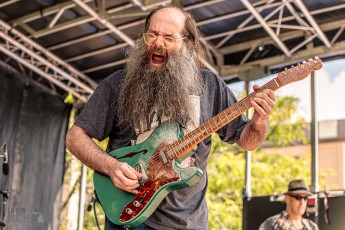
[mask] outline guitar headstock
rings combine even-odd
[[[322,68],[322,60],[318,57],[313,58],[315,59],[310,59],[306,62],[307,61],[303,61],[303,63],[298,63],[298,65],[290,67],[288,70],[287,68],[283,71],[279,72],[277,78],[281,86],[297,81],[301,80],[305,78],[312,72],[315,70],[318,70]]]

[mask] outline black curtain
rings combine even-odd
[[[4,219],[7,226],[5,229],[13,229],[17,230],[24,229],[58,229],[59,227],[61,192],[63,181],[65,157],[65,136],[68,125],[70,106],[64,103],[61,99],[46,92],[32,83],[25,82],[25,79],[19,77],[13,74],[0,70],[0,145],[6,142],[9,159],[9,172],[7,176],[0,172],[0,190],[3,194],[0,197],[0,205],[1,214],[0,219]],[[7,193],[9,198],[6,206],[3,205],[4,193]],[[4,160],[0,158],[0,166]]]

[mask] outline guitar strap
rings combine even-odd
[[[325,191],[324,204],[324,219],[326,224],[330,224],[329,213],[328,197],[327,193]]]

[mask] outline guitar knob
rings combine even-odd
[[[127,208],[126,211],[127,214],[132,214],[133,212],[133,210],[129,208]]]
[[[136,199],[133,203],[133,204],[135,207],[139,207],[140,205],[140,201],[139,203]]]

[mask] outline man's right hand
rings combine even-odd
[[[139,181],[140,178],[144,175],[138,172],[133,168],[131,166],[124,162],[116,161],[115,164],[114,168],[110,171],[109,176],[115,186],[123,190],[134,194],[138,194],[138,192],[137,188],[140,186]]]
[[[73,125],[69,130],[66,137],[66,146],[71,152],[75,156],[86,165],[94,170],[109,176],[115,186],[125,191],[136,194],[139,192],[136,189],[139,187],[139,180],[143,175],[137,172],[129,165],[127,163],[121,162],[112,157],[107,153],[98,147],[92,139],[90,135],[83,129],[76,125]]]

